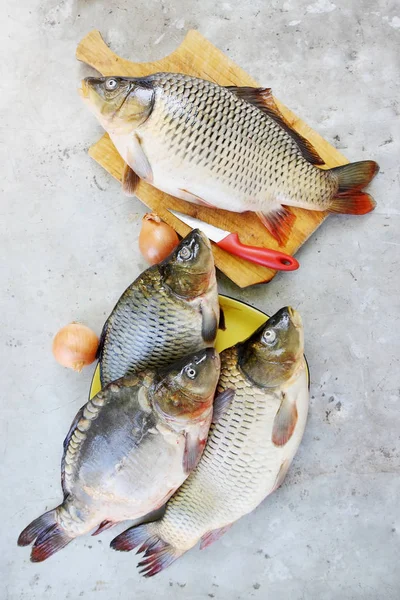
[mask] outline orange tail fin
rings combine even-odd
[[[379,170],[377,163],[373,161],[362,161],[338,167],[331,169],[330,172],[334,173],[338,178],[339,187],[337,195],[332,199],[332,203],[328,210],[333,213],[356,214],[360,215],[365,214],[371,211],[375,208],[376,204],[373,198],[369,194],[360,191],[370,183]]]
[[[331,205],[328,212],[335,213],[362,215],[370,212],[376,207],[376,203],[372,197],[367,193],[355,190],[349,190],[338,195],[334,199],[333,197]]]

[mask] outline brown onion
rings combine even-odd
[[[84,325],[74,322],[64,327],[58,331],[54,338],[52,348],[53,354],[58,363],[65,367],[74,369],[76,371],[80,372],[84,366],[91,364],[95,360],[99,342],[98,337],[91,329]]]
[[[139,248],[141,253],[147,262],[152,265],[157,263],[165,259],[179,243],[179,239],[174,229],[164,222],[161,219],[156,213],[148,213],[143,217],[142,226],[139,237]]]

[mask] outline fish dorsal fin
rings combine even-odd
[[[292,127],[280,111],[275,102],[270,88],[237,87],[233,86],[227,86],[227,89],[245,101],[255,106],[271,118],[289,134],[296,143],[301,151],[304,158],[314,165],[321,165],[325,164],[323,160],[309,141],[292,128]]]

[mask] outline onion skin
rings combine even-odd
[[[165,259],[179,243],[179,239],[174,229],[164,222],[161,219],[156,213],[148,213],[143,217],[142,226],[139,236],[139,248],[142,255],[149,264],[153,265]]]
[[[71,323],[58,331],[53,340],[52,349],[53,354],[57,362],[63,366],[74,370],[80,372],[84,366],[91,364],[95,360],[99,342],[97,335],[88,327],[79,323]]]

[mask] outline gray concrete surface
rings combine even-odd
[[[304,600],[395,599],[400,598],[399,431],[399,184],[400,8],[394,1],[309,0],[222,2],[187,0],[108,0],[25,0],[1,3],[0,151],[1,155],[1,372],[0,479],[1,483],[0,598],[10,600],[154,598],[231,600],[248,598]],[[79,375],[60,368],[51,357],[51,339],[57,328],[73,320],[83,321],[98,331],[118,296],[145,266],[136,245],[143,208],[139,202],[123,196],[117,183],[87,156],[87,148],[102,132],[75,92],[80,78],[90,70],[74,61],[75,45],[91,28],[98,28],[116,52],[138,61],[164,56],[178,45],[188,28],[196,28],[222,49],[353,160],[373,158],[382,168],[371,189],[379,204],[375,212],[363,218],[330,217],[298,254],[302,268],[296,273],[277,276],[271,284],[242,291],[220,276],[220,290],[270,312],[290,302],[302,312],[306,329],[306,348],[311,370],[311,407],[305,438],[283,487],[205,552],[192,551],[157,578],[145,581],[137,575],[135,555],[114,553],[108,548],[114,529],[98,538],[83,537],[42,565],[30,564],[28,550],[16,548],[17,535],[32,519],[60,502],[59,465],[63,440],[73,416],[86,399],[92,368]]]

